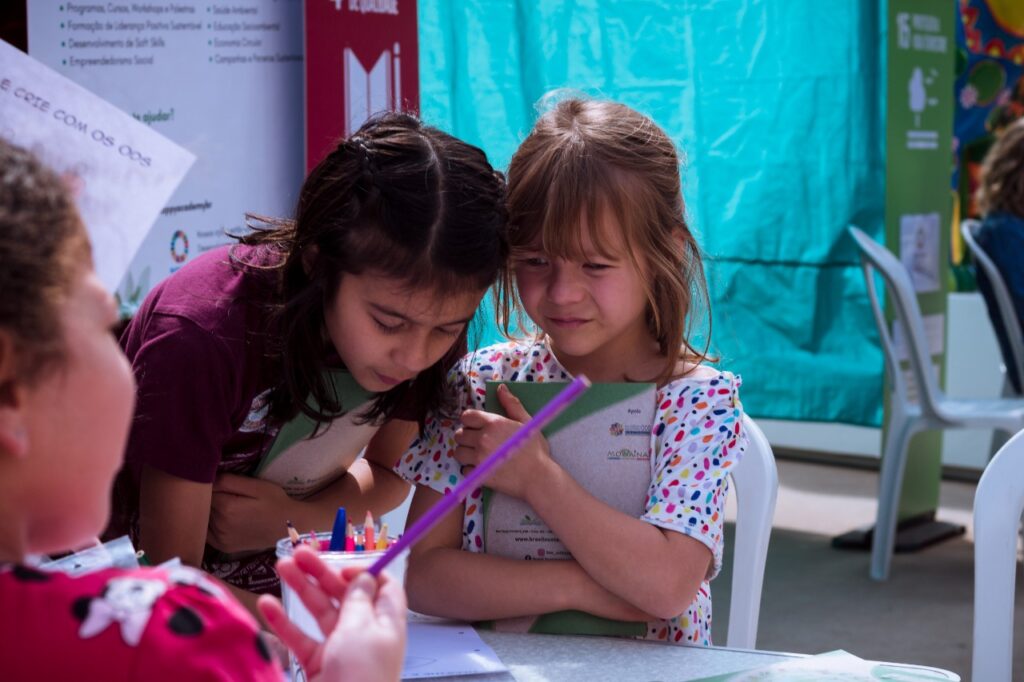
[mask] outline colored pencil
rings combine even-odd
[[[293,548],[297,547],[301,541],[300,535],[290,520],[286,520],[286,525],[288,534]]]
[[[344,547],[345,535],[347,527],[347,517],[345,507],[338,507],[330,539],[329,548],[330,551],[341,551]]]
[[[371,550],[375,547],[374,534],[375,530],[373,516],[370,510],[367,510],[365,518],[363,531],[364,533],[366,549]]]
[[[542,408],[495,451],[477,466],[449,493],[428,509],[419,520],[367,570],[370,574],[376,576],[403,551],[418,541],[449,512],[464,501],[472,491],[484,484],[493,470],[530,438],[548,424],[591,385],[589,380],[581,374]]]
[[[352,524],[348,522],[346,529],[344,551],[349,552],[355,551],[355,543],[354,532]]]

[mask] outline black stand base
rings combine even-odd
[[[924,514],[897,522],[895,553],[913,552],[951,538],[965,534],[965,526],[935,520],[935,512],[929,512]],[[832,546],[839,549],[862,550],[870,550],[872,545],[874,525],[847,532],[832,539]]]

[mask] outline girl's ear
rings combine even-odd
[[[28,438],[24,410],[25,403],[23,385],[15,376],[15,364],[13,343],[7,333],[0,331],[0,456],[24,457],[28,450]]]
[[[23,411],[20,407],[21,400],[19,396],[20,391],[12,380],[0,385],[0,457],[9,456],[21,459],[28,453],[28,438]]]

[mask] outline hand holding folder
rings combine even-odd
[[[496,392],[497,399],[506,416],[482,410],[467,410],[461,415],[462,428],[456,431],[454,437],[458,446],[452,455],[465,469],[479,464],[524,424],[530,421],[531,415],[506,385],[499,385]],[[529,491],[530,483],[552,462],[547,441],[539,432],[522,445],[516,457],[509,461],[493,473],[486,483],[489,488],[520,499],[525,499]]]
[[[642,516],[651,479],[650,439],[656,401],[654,384],[632,383],[597,384],[543,430],[551,463],[562,468],[593,496],[612,508],[636,518]],[[514,495],[489,483],[482,498],[485,553],[520,560],[572,560],[571,552],[525,500],[526,495]],[[497,629],[540,633],[642,636],[646,630],[646,622],[610,620],[578,611],[563,611],[525,619],[512,619],[493,623]],[[518,382],[506,386],[496,383],[488,383],[486,405],[489,410],[500,411],[505,404],[500,395],[511,388],[524,410],[542,405],[565,384],[555,383],[537,384]]]

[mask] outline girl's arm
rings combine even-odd
[[[147,465],[142,468],[140,486],[139,520],[140,546],[145,552],[150,563],[154,565],[179,556],[184,564],[200,568],[204,551],[210,512],[213,484],[196,482],[177,477]]]
[[[296,502],[296,515],[293,520],[300,529],[307,528],[328,529],[332,527],[338,506],[345,506],[349,518],[357,525],[361,523],[367,509],[378,516],[399,506],[407,498],[410,485],[394,472],[393,466],[415,436],[417,425],[413,422],[401,420],[390,420],[382,426],[367,445],[364,457],[356,461],[344,476],[340,477],[335,483],[307,499]]]
[[[525,500],[549,526],[570,551],[583,570],[597,582],[636,607],[663,619],[679,616],[694,599],[712,561],[711,551],[704,544],[681,533],[660,528],[612,508],[592,496],[551,459],[528,491]]]
[[[648,621],[651,617],[599,585],[574,561],[521,561],[463,551],[461,547],[463,506],[459,506],[411,549],[405,580],[410,609],[423,613],[462,620],[485,620],[535,615],[573,608],[616,620]],[[417,487],[409,514],[407,528],[441,497],[440,493],[425,487]]]
[[[171,475],[149,466],[143,466],[141,478],[139,517],[140,547],[145,550],[147,559],[153,566],[178,556],[185,565],[200,568],[205,546],[206,531],[211,507],[212,484],[194,482]],[[262,618],[256,606],[257,595],[221,581],[222,586],[232,593],[245,608],[257,617]]]
[[[312,529],[329,530],[332,526],[338,506],[345,506],[349,517],[356,524],[360,523],[367,510],[379,515],[398,506],[408,494],[409,486],[391,468],[415,434],[416,424],[411,422],[392,420],[382,426],[368,444],[364,458],[357,460],[345,474],[316,494],[301,500],[291,498],[275,483],[254,478],[234,475],[221,475],[214,486],[213,509],[210,518],[208,542],[213,546],[228,553],[270,547],[284,535],[285,520],[291,520],[300,532],[305,533]]]

